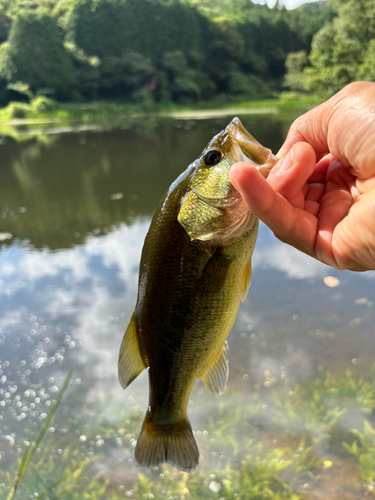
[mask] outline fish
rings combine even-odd
[[[250,285],[251,273],[251,260],[257,237],[258,219],[246,206],[239,193],[229,181],[228,172],[233,163],[243,161],[254,164],[265,178],[277,160],[270,150],[264,147],[251,136],[237,117],[210,141],[202,153],[172,184],[162,199],[152,219],[143,247],[140,266],[137,303],[121,344],[118,363],[119,380],[124,389],[147,367],[149,378],[149,404],[135,449],[135,460],[138,465],[150,467],[166,462],[183,471],[192,472],[199,463],[199,451],[187,414],[187,406],[189,395],[198,377],[215,396],[224,392],[228,378],[227,337],[233,325],[240,303],[245,300]]]

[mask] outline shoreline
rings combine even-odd
[[[3,108],[0,113],[4,119],[0,123],[0,136],[12,138],[17,141],[21,141],[63,133],[76,133],[90,130],[94,131],[118,129],[125,126],[130,127],[143,120],[147,124],[149,120],[168,119],[186,121],[198,121],[218,118],[240,116],[267,116],[291,122],[296,118],[322,102],[318,96],[305,96],[291,95],[291,96],[265,100],[240,102],[227,105],[207,103],[207,108],[201,107],[184,107],[172,106],[168,108],[151,109],[147,110],[132,105],[102,101],[83,104],[70,103],[62,104],[58,103],[51,109],[38,112],[26,111],[23,116],[15,117],[6,113],[7,108]],[[11,112],[14,102],[7,109]]]
[[[213,118],[218,118],[231,115],[244,114],[250,115],[251,114],[257,115],[270,114],[277,114],[280,110],[276,107],[256,107],[252,108],[248,107],[241,107],[217,109],[209,109],[205,110],[201,109],[182,110],[164,111],[147,113],[145,112],[135,112],[131,113],[113,112],[118,113],[128,118],[145,118],[150,116],[164,118],[171,118],[185,120],[195,119],[196,120],[201,120]],[[43,125],[54,124],[65,122],[79,122],[80,120],[76,117],[70,117],[52,118],[45,117],[41,118],[16,118],[0,122],[0,126]],[[93,113],[101,111],[99,110],[93,112]]]
[[[157,114],[154,116],[179,119],[186,120],[190,119],[201,120],[213,118],[218,118],[227,116],[240,114],[244,115],[245,114],[249,115],[254,114],[254,115],[261,114],[259,115],[268,114],[277,114],[279,111],[277,107],[252,108],[240,107],[232,108],[200,110],[194,110],[163,112]]]
[[[18,103],[11,103],[6,107],[0,110],[0,127],[18,127],[36,125],[62,124],[67,125],[74,123],[79,124],[93,124],[102,123],[108,126],[128,120],[144,118],[167,118],[183,120],[201,120],[240,115],[297,115],[303,113],[323,102],[318,96],[306,96],[293,94],[276,98],[256,101],[244,101],[225,105],[218,103],[202,103],[192,107],[174,105],[162,108],[153,107],[147,109],[134,105],[101,101],[83,104],[73,103],[56,103],[52,108],[37,112],[32,110],[32,103],[29,110],[22,108],[23,115],[17,117],[13,114],[18,111]]]

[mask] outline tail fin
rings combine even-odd
[[[138,465],[148,467],[157,465],[166,462],[183,471],[190,472],[194,470],[198,464],[199,460],[199,452],[196,441],[193,435],[190,423],[187,418],[175,424],[154,424],[146,415],[135,451],[135,458]]]

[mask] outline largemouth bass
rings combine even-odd
[[[120,382],[125,389],[144,369],[148,367],[150,390],[149,405],[135,451],[136,462],[142,466],[153,466],[167,462],[184,471],[192,471],[199,462],[199,452],[186,411],[189,395],[196,379],[200,378],[213,394],[218,395],[225,389],[228,377],[228,362],[226,352],[226,339],[233,325],[241,301],[245,299],[250,284],[252,255],[257,237],[258,220],[246,207],[239,194],[229,181],[228,174],[230,166],[239,160],[255,164],[266,178],[276,159],[269,150],[263,147],[246,131],[238,118],[234,118],[227,127],[212,139],[200,156],[170,187],[157,208],[144,243],[141,260],[137,304],[121,345],[118,365]]]

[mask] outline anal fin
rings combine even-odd
[[[133,314],[122,341],[118,362],[118,374],[120,382],[123,388],[125,388],[148,366],[147,362],[143,359],[141,354],[137,336],[137,328],[135,316]]]
[[[215,357],[211,363],[205,371],[200,377],[203,382],[210,391],[215,395],[219,395],[225,390],[228,378],[229,372],[228,361],[226,351],[227,343],[225,342],[224,346],[220,349]]]

